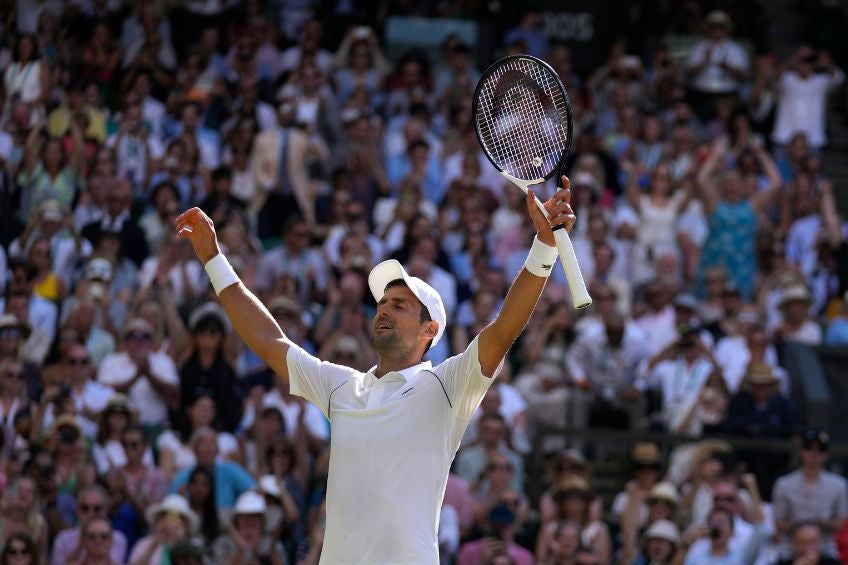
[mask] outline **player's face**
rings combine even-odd
[[[387,290],[377,306],[377,312],[373,325],[373,344],[378,353],[390,350],[407,349],[412,350],[417,347],[424,334],[424,327],[428,322],[421,322],[421,304],[409,288],[405,286],[393,286]]]

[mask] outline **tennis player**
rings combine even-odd
[[[443,336],[447,317],[440,295],[423,280],[408,275],[398,261],[387,260],[374,267],[369,276],[369,287],[378,304],[373,326],[373,343],[380,361],[367,373],[316,359],[287,338],[264,306],[241,282],[219,249],[213,223],[199,208],[191,208],[176,219],[177,231],[190,240],[199,259],[203,262],[226,313],[241,337],[290,387],[291,392],[313,402],[332,423],[331,452],[327,491],[327,517],[321,564],[411,565],[416,564],[438,565],[437,537],[438,521],[449,469],[471,416],[502,366],[505,354],[527,324],[558,255],[551,226],[565,224],[569,230],[577,221],[570,206],[569,179],[562,177],[564,187],[545,203],[550,219],[545,218],[528,194],[527,209],[538,232],[524,266],[509,290],[497,318],[479,333],[465,351],[434,367],[422,359],[428,348]]]

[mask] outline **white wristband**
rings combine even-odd
[[[535,237],[524,266],[527,271],[534,275],[546,278],[550,276],[554,264],[555,264],[558,254],[557,248],[546,244],[540,241],[537,236]]]
[[[205,268],[208,274],[213,287],[218,296],[226,288],[240,281],[240,279],[224,255],[220,253],[206,263]]]

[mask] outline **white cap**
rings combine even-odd
[[[87,262],[85,269],[85,277],[88,279],[100,279],[106,281],[110,281],[112,277],[112,265],[107,259],[100,257],[94,257]]]
[[[259,481],[259,487],[261,491],[268,495],[280,498],[282,493],[277,478],[273,475],[268,474],[261,477]]]
[[[394,280],[403,280],[407,286],[425,307],[433,321],[437,322],[438,326],[437,332],[432,341],[433,347],[437,344],[444,332],[446,324],[446,313],[442,299],[436,290],[420,278],[410,276],[397,260],[391,259],[382,262],[373,268],[368,278],[369,287],[376,301],[380,301],[384,295],[386,286]]]
[[[644,535],[644,539],[660,539],[668,541],[676,546],[680,543],[679,531],[677,527],[672,521],[661,519],[652,523]]]
[[[181,515],[187,522],[190,533],[195,531],[199,524],[199,518],[191,509],[187,500],[182,496],[178,494],[168,494],[161,502],[150,505],[145,512],[145,516],[149,524],[153,524],[157,516],[163,513],[172,513]]]
[[[267,506],[263,497],[258,493],[254,491],[247,491],[239,496],[235,503],[233,515],[264,514],[267,510]]]

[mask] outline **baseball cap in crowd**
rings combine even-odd
[[[438,324],[437,332],[432,341],[433,347],[437,344],[444,332],[446,324],[446,313],[442,299],[436,290],[420,278],[410,276],[397,260],[391,259],[382,262],[374,267],[368,277],[369,288],[376,301],[380,301],[385,293],[386,286],[391,282],[397,280],[402,280],[429,312],[430,318]]]
[[[106,282],[111,280],[112,276],[112,265],[107,259],[100,257],[96,257],[89,260],[85,268],[85,278],[89,280],[100,280]]]
[[[698,307],[698,302],[696,298],[690,293],[683,292],[677,295],[674,300],[674,305],[676,308],[680,308],[692,311],[696,311]]]
[[[804,449],[810,449],[817,443],[822,451],[828,451],[830,443],[830,438],[828,433],[824,431],[811,429],[806,431],[802,439],[802,444]]]
[[[584,171],[577,173],[572,181],[572,185],[575,187],[580,186],[584,186],[590,188],[594,193],[599,189],[598,182],[594,176],[590,173]]]
[[[210,323],[219,325],[222,332],[226,334],[230,332],[231,328],[231,324],[222,308],[219,304],[210,301],[203,304],[194,309],[191,313],[188,321],[190,331],[194,332],[201,326],[205,327]]]
[[[19,321],[15,315],[10,313],[7,313],[0,315],[0,330],[7,329],[13,329],[18,331],[24,340],[28,338],[31,332],[29,324],[24,321]]]
[[[784,290],[780,298],[778,305],[781,309],[790,302],[795,301],[801,301],[810,303],[811,299],[807,288],[801,285],[796,284],[790,286]]]
[[[567,462],[576,467],[583,469],[587,468],[587,461],[581,450],[574,448],[570,448],[560,453],[559,458],[560,464]]]
[[[772,366],[767,363],[761,362],[756,363],[751,363],[744,378],[744,382],[751,385],[774,385],[779,383],[779,379],[774,373]]]
[[[715,10],[709,13],[705,21],[706,25],[711,26],[720,26],[729,29],[733,26],[730,18],[728,14],[721,10]]]
[[[660,539],[665,540],[677,546],[680,542],[679,530],[675,524],[669,520],[661,519],[653,522],[643,536],[645,540],[654,539]]]

